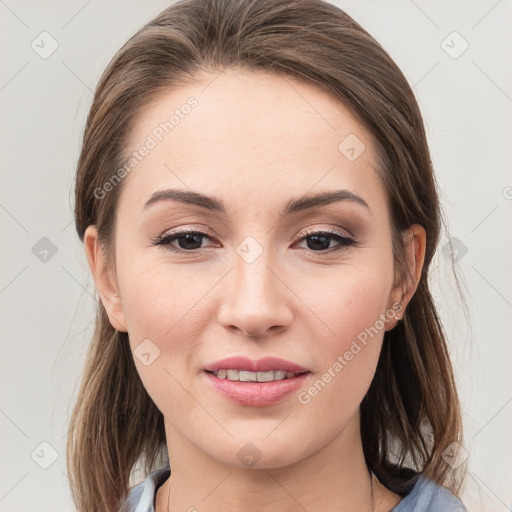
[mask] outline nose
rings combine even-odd
[[[275,264],[265,254],[269,251],[265,251],[254,261],[249,263],[237,254],[234,257],[234,269],[226,276],[229,281],[224,283],[222,302],[219,309],[218,318],[220,324],[233,333],[255,338],[263,338],[277,334],[292,324],[293,316],[289,301],[292,295],[285,282],[284,276],[280,276]]]

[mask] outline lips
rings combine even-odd
[[[258,360],[252,360],[243,356],[236,356],[223,359],[207,365],[203,369],[209,372],[216,372],[219,370],[238,370],[254,372],[260,372],[279,371],[290,372],[297,374],[308,372],[310,371],[308,369],[289,361],[283,359],[272,357],[265,357]]]
[[[255,407],[265,407],[277,404],[299,390],[307,381],[311,373],[310,370],[298,364],[279,358],[268,356],[255,361],[243,356],[236,356],[223,359],[207,365],[202,370],[202,375],[208,385],[222,396],[239,405]],[[238,377],[239,372],[253,372],[252,375],[244,375],[243,380],[229,380],[233,376]],[[279,380],[270,380],[266,372],[274,377],[279,376]]]
[[[287,379],[268,382],[242,382],[219,378],[215,374],[208,371],[202,371],[201,376],[210,388],[224,398],[239,406],[250,407],[264,407],[276,405],[287,399],[288,400],[304,386],[305,386],[310,376],[310,372],[302,373]]]

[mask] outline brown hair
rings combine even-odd
[[[401,495],[408,492],[420,473],[458,493],[463,478],[444,461],[442,453],[452,442],[462,443],[461,413],[445,337],[429,288],[428,270],[438,242],[441,220],[436,186],[421,113],[412,91],[401,71],[381,46],[343,10],[321,0],[181,0],[164,10],[129,39],[113,58],[99,81],[87,120],[76,174],[75,201],[75,224],[81,241],[88,225],[97,225],[100,244],[112,265],[116,206],[123,182],[99,199],[96,193],[126,161],[128,136],[142,110],[161,93],[192,80],[198,71],[231,68],[267,71],[313,84],[345,105],[370,133],[379,151],[380,172],[386,189],[391,214],[397,279],[407,282],[402,232],[413,224],[423,225],[427,235],[426,257],[420,282],[402,320],[394,330],[386,332],[375,377],[361,405],[361,433],[366,461],[384,485]],[[95,330],[70,424],[67,458],[73,498],[80,512],[115,510],[126,497],[133,468],[143,460],[146,475],[167,449],[162,415],[144,388],[136,370],[126,333],[113,329],[102,303],[98,301]]]

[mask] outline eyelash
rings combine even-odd
[[[311,237],[317,236],[331,239],[337,241],[339,245],[326,250],[316,251],[309,249],[303,249],[309,252],[321,255],[335,252],[346,249],[352,246],[356,246],[357,242],[353,239],[336,231],[332,230],[330,231],[307,231],[294,239],[294,243],[303,241]],[[211,238],[209,235],[201,231],[189,230],[184,230],[178,232],[162,235],[153,239],[151,243],[156,246],[163,246],[170,251],[178,253],[194,253],[199,251],[202,249],[193,249],[187,250],[178,248],[171,246],[172,242],[187,235],[198,235],[207,238]]]

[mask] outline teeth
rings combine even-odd
[[[286,378],[286,373],[288,372],[282,371],[274,371],[274,380],[282,380]],[[271,373],[270,371],[269,373]]]
[[[229,369],[231,370],[227,370],[227,379],[230,380],[239,380],[239,374],[238,370],[233,370]]]
[[[227,370],[219,370],[216,372],[212,372],[219,378],[233,381],[248,382],[267,382],[292,378],[296,375],[292,372],[281,371],[255,372],[229,369]]]

